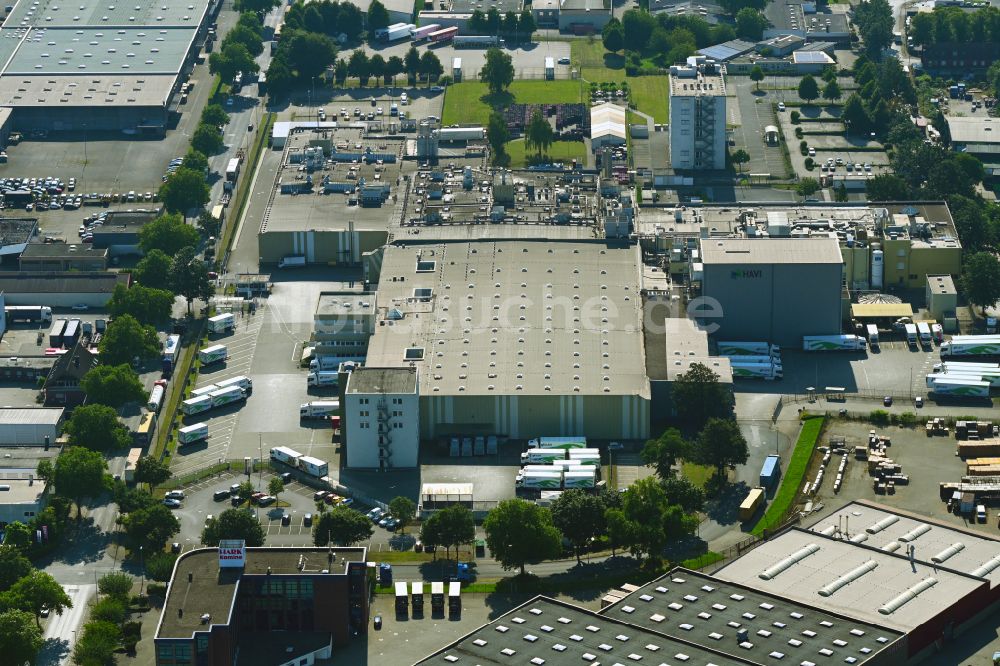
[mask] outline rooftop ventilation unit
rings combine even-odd
[[[795,564],[809,556],[819,551],[820,547],[814,543],[810,543],[801,549],[793,553],[788,557],[778,562],[778,563],[759,574],[759,578],[766,581],[771,580]]]
[[[853,582],[862,576],[874,570],[878,565],[874,560],[868,560],[859,566],[851,570],[825,586],[818,591],[819,596],[829,597],[843,587]]]
[[[898,538],[899,541],[906,543],[913,541],[930,530],[930,526],[926,524],[921,524]]]
[[[899,521],[899,516],[892,515],[878,521],[864,530],[869,534],[875,534],[882,531],[892,525]]]
[[[939,564],[944,562],[963,550],[965,548],[964,544],[960,542],[956,542],[939,553],[931,557],[932,562]]]
[[[879,608],[878,612],[883,615],[890,615],[904,605],[938,583],[934,577],[928,577],[908,589]]]

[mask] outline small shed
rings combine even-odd
[[[618,146],[626,144],[626,113],[623,107],[606,102],[594,106],[591,110],[591,149],[596,152],[605,145]]]

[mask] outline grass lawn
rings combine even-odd
[[[682,475],[694,485],[700,488],[704,487],[707,481],[711,478],[715,471],[714,467],[695,464],[690,462],[684,461],[682,464]]]
[[[573,39],[571,43],[571,56],[574,66],[580,67],[581,77],[589,82],[627,81],[632,92],[632,101],[636,109],[653,117],[656,123],[668,123],[669,85],[669,76],[653,76],[631,77],[625,75],[623,56],[605,51],[600,39]]]
[[[803,479],[824,423],[824,416],[813,416],[805,420],[800,431],[791,459],[784,473],[778,490],[763,516],[752,530],[752,534],[760,536],[765,528],[778,525],[787,513],[794,502],[803,483]]]
[[[585,143],[577,141],[555,141],[546,153],[548,161],[569,163],[575,158],[579,162],[586,161]],[[506,149],[510,159],[510,168],[521,168],[529,166],[528,157],[534,157],[534,151],[530,154],[526,154],[524,141],[520,139],[506,143]]]
[[[447,90],[442,115],[442,124],[487,124],[492,107],[502,108],[512,103],[532,104],[551,103],[579,103],[582,99],[582,85],[580,81],[568,80],[544,81],[527,80],[513,82],[507,94],[490,96],[486,84],[477,81],[463,82],[449,86]]]

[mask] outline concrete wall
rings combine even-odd
[[[102,292],[76,293],[72,292],[46,293],[38,292],[22,293],[7,291],[5,295],[7,305],[47,305],[54,308],[68,308],[78,304],[86,304],[91,307],[101,308],[107,305],[112,295],[112,291]]]
[[[134,128],[140,125],[157,125],[165,127],[167,123],[167,112],[165,107],[138,107],[124,106],[90,107],[75,106],[71,107],[27,107],[15,109],[14,126],[19,131],[43,130],[52,131],[82,131],[85,125],[88,131],[118,131],[122,129]],[[82,145],[80,149],[82,155]]]
[[[345,397],[344,415],[346,423],[346,466],[350,468],[369,468],[378,469],[383,465],[379,456],[380,425],[378,403],[384,400],[388,414],[386,435],[389,440],[390,459],[386,462],[392,468],[412,468],[418,465],[420,417],[418,396],[414,394],[370,394],[348,393]]]
[[[588,11],[581,9],[571,9],[573,10],[562,9],[559,13],[559,29],[562,31],[573,31],[574,26],[580,26],[584,25],[592,27],[594,32],[599,33],[610,20],[611,16],[610,10],[600,9],[595,9]]]
[[[714,334],[717,339],[769,341],[776,344],[800,347],[804,335],[838,334],[841,329],[841,284],[842,266],[837,264],[775,264],[767,265],[705,264],[702,295],[717,300],[718,316],[704,320],[703,324],[716,324],[720,329]]]
[[[26,523],[31,520],[34,516],[44,508],[44,501],[36,502],[12,503],[4,503],[0,504],[0,523],[10,523],[16,521]]]
[[[560,436],[583,435],[597,439],[647,439],[649,435],[650,399],[637,395],[519,395],[421,396],[421,436],[426,439],[455,435],[497,434],[515,439],[526,439],[539,436]]]
[[[371,251],[385,244],[388,238],[388,232],[384,231],[331,231],[268,231],[258,236],[260,264],[275,264],[283,257],[291,255],[305,255],[308,263],[331,264],[360,264],[364,253]]]

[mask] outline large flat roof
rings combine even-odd
[[[682,637],[700,644],[727,646],[740,645],[741,655],[758,663],[770,663],[777,651],[792,664],[803,663],[820,655],[819,649],[828,649],[831,653],[823,655],[834,663],[866,663],[903,636],[900,632],[878,625],[858,621],[842,615],[685,569],[678,568],[640,588],[617,603],[602,610],[602,615],[651,630]],[[745,643],[736,638],[741,630],[748,633]]]
[[[773,264],[843,264],[843,258],[836,238],[804,238],[800,239],[706,239],[701,242],[702,260],[706,266],[714,264],[723,265],[737,264],[742,265]]]
[[[63,415],[64,408],[47,408],[43,407],[33,408],[6,408],[0,408],[0,426],[11,425],[58,425]]]
[[[987,580],[960,574],[880,549],[833,538],[798,528],[792,528],[767,541],[716,572],[716,577],[776,595],[856,618],[862,621],[908,632],[946,611],[974,591],[988,584]],[[828,597],[820,593],[827,586],[836,587]]]
[[[960,528],[870,502],[856,501],[844,506],[832,514],[813,523],[809,530],[856,540],[879,549],[894,548],[901,553],[906,553],[908,547],[912,546],[915,559],[947,569],[989,579],[992,587],[1000,586],[1000,541],[984,533]],[[956,546],[954,554],[948,549]]]
[[[335,317],[341,316],[358,317],[375,315],[376,292],[321,292],[318,299],[315,315]]]
[[[378,311],[400,310],[404,318],[378,326],[369,344],[367,365],[381,367],[404,366],[404,349],[423,348],[423,360],[419,362],[421,395],[586,394],[649,395],[641,341],[640,258],[637,246],[599,241],[496,241],[394,244],[385,249],[378,289]]]
[[[58,0],[20,0],[3,25],[8,28],[21,29],[37,26],[41,29],[60,26],[78,28],[89,26],[99,26],[103,28],[147,26],[186,26],[197,27],[208,8],[209,0],[131,0],[127,2],[103,2],[99,0],[75,0],[71,3]]]
[[[43,243],[29,243],[21,255],[21,259],[30,258],[62,259],[99,258],[106,258],[109,252],[107,248],[94,248],[89,244]]]
[[[353,370],[350,375],[346,392],[367,394],[372,393],[401,394],[412,394],[416,392],[417,382],[417,373],[415,368],[407,367],[400,367],[384,368],[364,366]]]
[[[37,478],[33,479],[6,478],[4,474],[0,474],[0,494],[0,505],[25,504],[34,504],[39,502],[46,489],[46,483],[42,480]]]
[[[736,642],[730,642],[715,649],[699,646],[685,640],[686,636],[669,636],[636,626],[559,601],[539,596],[473,631],[452,644],[416,663],[449,666],[453,663],[490,664],[544,664],[548,666],[577,666],[581,664],[629,664],[688,663],[701,665],[731,666],[754,663],[732,652]]]
[[[952,142],[956,143],[995,144],[1000,143],[1000,118],[986,117],[975,117],[955,116],[947,115],[946,119]]]
[[[0,275],[0,291],[7,293],[111,293],[118,283],[128,286],[130,275],[123,273],[89,272],[62,272],[54,273],[32,272],[21,272]]]
[[[195,631],[208,631],[209,625],[201,623],[201,616],[207,613],[212,617],[212,624],[228,624],[241,578],[245,574],[268,575],[331,575],[320,573],[326,568],[335,573],[346,573],[347,562],[366,561],[366,548],[332,548],[336,559],[332,568],[328,562],[328,548],[246,548],[246,568],[218,568],[218,548],[202,548],[182,554],[177,560],[157,629],[156,638],[189,638]],[[299,569],[300,556],[303,566]]]

